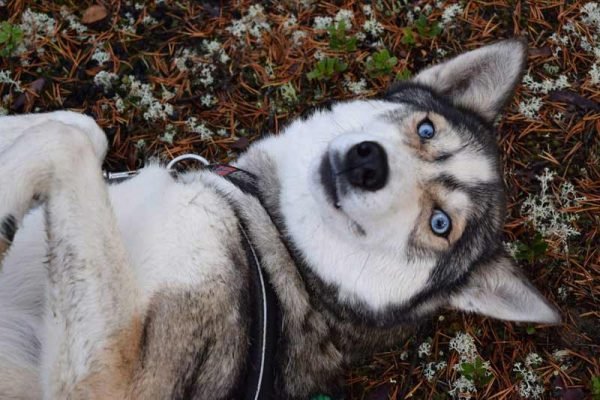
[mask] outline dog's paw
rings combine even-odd
[[[0,153],[12,146],[17,140],[33,128],[38,127],[45,127],[45,132],[49,135],[53,135],[60,134],[61,129],[56,129],[50,125],[53,123],[58,122],[78,129],[79,134],[88,137],[97,158],[101,160],[104,158],[108,147],[108,143],[105,135],[102,130],[92,118],[86,115],[69,111],[55,111],[55,112],[35,114],[18,115],[4,116],[0,117]]]
[[[56,111],[46,114],[50,120],[58,122],[78,128],[80,134],[86,135],[90,141],[94,150],[95,155],[99,160],[103,160],[106,154],[108,147],[108,142],[105,133],[98,125],[93,118],[83,114],[69,111]]]

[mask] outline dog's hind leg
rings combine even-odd
[[[49,249],[47,299],[47,310],[41,346],[41,379],[44,398],[86,399],[103,398],[124,398],[128,396],[141,331],[135,281],[127,260],[100,169],[101,157],[104,153],[106,141],[98,140],[96,133],[88,131],[88,118],[69,113],[67,122],[60,112],[55,119],[51,113],[39,124],[29,124],[26,116],[22,117],[24,125],[30,125],[0,152],[0,214],[3,240],[9,243],[23,216],[36,201],[44,204]]]

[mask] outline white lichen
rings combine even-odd
[[[288,104],[296,104],[298,100],[297,92],[294,86],[291,82],[288,82],[280,87],[279,90],[281,94],[283,100]]]
[[[335,17],[336,25],[342,22],[344,23],[346,30],[350,30],[351,29],[353,25],[352,21],[354,17],[354,14],[352,10],[342,9],[340,9],[337,13]]]
[[[99,71],[94,78],[94,82],[96,86],[102,87],[105,92],[109,91],[118,80],[119,76],[115,73],[104,71]]]
[[[216,98],[211,94],[210,93],[203,95],[200,99],[200,103],[205,107],[209,108],[216,104]]]
[[[519,247],[517,242],[503,242],[503,245],[506,252],[515,260],[519,249]]]
[[[472,362],[476,359],[477,355],[477,350],[474,339],[470,334],[466,333],[459,332],[449,341],[449,348],[457,352],[459,356],[459,363]]]
[[[128,12],[124,14],[124,18],[120,21],[120,28],[123,32],[128,33],[132,33],[132,34],[136,32],[136,20],[131,13]]]
[[[307,35],[307,33],[305,31],[297,30],[292,33],[292,42],[295,47],[297,47],[302,44]]]
[[[174,125],[170,124],[168,124],[165,129],[163,135],[159,137],[159,140],[170,145],[172,145],[174,140],[175,135],[177,134],[177,130]]]
[[[441,20],[440,26],[444,27],[449,26],[453,24],[457,16],[463,13],[464,9],[461,4],[453,4],[444,9]]]
[[[538,113],[543,103],[541,98],[537,97],[532,97],[519,102],[518,106],[519,112],[528,118],[533,119],[538,117]]]
[[[249,9],[247,14],[238,20],[234,20],[230,26],[226,28],[232,35],[240,39],[247,34],[249,34],[259,42],[261,41],[263,33],[271,30],[270,24],[268,23],[267,16],[265,15],[263,6],[259,4],[253,4]]]
[[[118,113],[122,113],[124,112],[126,108],[124,100],[117,94],[115,94],[115,96],[113,98],[115,106],[116,109]]]
[[[105,63],[110,61],[111,57],[109,53],[103,49],[103,43],[99,43],[92,54],[91,59],[97,61],[100,66],[101,66]]]
[[[571,237],[579,235],[579,232],[572,225],[578,218],[577,214],[572,214],[562,209],[578,206],[586,198],[582,196],[578,196],[572,184],[568,182],[563,183],[559,189],[560,195],[558,199],[552,195],[549,184],[554,180],[556,173],[546,168],[543,174],[536,177],[540,183],[540,190],[539,194],[529,195],[521,207],[521,213],[543,237],[557,237],[567,249],[567,240]]]
[[[23,92],[20,81],[12,79],[11,76],[11,71],[5,70],[0,70],[0,84],[8,84],[12,86],[13,86],[14,90],[18,92]]]
[[[313,27],[316,30],[325,30],[329,28],[333,23],[333,18],[326,16],[324,17],[318,16],[314,18]]]
[[[224,64],[228,62],[230,58],[223,48],[221,43],[217,40],[203,40],[202,44],[208,57],[215,58],[221,63]]]
[[[423,368],[423,374],[427,381],[429,382],[433,381],[433,380],[437,374],[438,373],[443,370],[447,367],[447,363],[445,361],[441,361],[439,362],[430,362],[424,365]]]
[[[377,38],[384,32],[384,28],[382,24],[373,17],[372,17],[364,22],[362,27],[364,31],[365,32],[371,35],[372,37]]]
[[[209,140],[213,137],[215,133],[211,130],[207,128],[204,122],[198,122],[197,117],[190,117],[186,120],[186,124],[190,132],[196,133],[200,136],[201,140]]]
[[[527,366],[520,362],[514,363],[513,371],[517,374],[520,379],[518,386],[518,391],[520,396],[526,399],[540,399],[544,392],[544,388],[540,378],[532,368]]]
[[[524,362],[526,367],[533,368],[539,367],[542,363],[543,361],[542,357],[538,354],[534,352],[530,352],[526,357]]]
[[[352,93],[356,95],[360,95],[365,93],[366,91],[367,83],[365,79],[361,78],[360,80],[356,81],[350,80],[352,79],[347,78],[344,82],[344,86]]]
[[[87,34],[88,28],[79,22],[79,20],[76,16],[69,12],[69,11],[64,5],[60,10],[61,16],[68,22],[69,28],[77,33],[77,39],[82,40],[87,39],[89,35]]]
[[[457,379],[450,384],[451,388],[448,392],[453,398],[460,399],[470,399],[477,393],[477,389],[473,381],[462,375]]]
[[[285,32],[289,32],[298,25],[297,17],[291,13],[282,25],[283,28]]]
[[[419,347],[417,351],[420,358],[424,358],[430,356],[431,354],[431,343],[429,342],[423,342]]]
[[[600,67],[598,63],[594,63],[588,72],[588,73],[590,77],[590,83],[594,85],[599,85],[600,83]]]
[[[174,57],[173,61],[177,69],[181,72],[185,72],[191,69],[187,66],[190,65],[192,69],[195,64],[194,60],[199,56],[196,51],[186,48],[180,50],[176,56]]]
[[[595,27],[596,30],[600,31],[600,5],[596,2],[589,2],[582,6],[580,11],[582,15],[581,20],[587,25]]]
[[[146,121],[165,120],[173,113],[173,105],[166,103],[160,103],[162,102],[153,96],[153,86],[147,83],[143,83],[135,79],[135,77],[129,74],[123,81],[122,89],[128,90],[128,97],[131,102],[140,106],[144,110],[143,117]]]
[[[546,94],[551,91],[558,90],[570,87],[570,83],[565,75],[560,75],[556,80],[550,79],[545,79],[541,82],[536,82],[530,74],[526,74],[523,78],[522,83],[534,93],[539,93]]]
[[[44,50],[42,46],[39,46],[39,42],[45,39],[46,40],[55,41],[55,33],[57,25],[55,19],[54,19],[46,14],[35,12],[30,9],[26,9],[21,16],[21,22],[19,26],[23,33],[23,40],[16,49],[15,53],[19,55],[31,48],[36,47],[36,51],[42,54]]]

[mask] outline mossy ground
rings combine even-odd
[[[139,2],[101,1],[95,19],[105,11],[107,16],[91,23],[90,1],[0,0],[0,20],[19,25],[27,9],[54,18],[54,29],[43,31],[34,26],[37,35],[25,34],[26,47],[0,59],[0,71],[8,71],[23,90],[21,94],[14,83],[0,84],[0,107],[12,114],[70,108],[93,115],[109,136],[111,147],[104,167],[111,171],[140,168],[149,157],[169,158],[187,152],[198,152],[213,161],[229,161],[266,132],[278,133],[290,121],[314,107],[332,100],[377,96],[393,82],[432,63],[501,38],[527,36],[530,50],[527,71],[536,82],[557,81],[564,74],[569,86],[543,91],[533,85],[520,86],[513,101],[508,105],[498,127],[509,197],[509,216],[505,231],[508,242],[520,244],[521,266],[539,289],[560,308],[565,323],[558,327],[534,327],[448,312],[427,322],[419,337],[365,361],[364,365],[348,373],[348,398],[398,399],[401,393],[420,399],[444,399],[457,378],[457,356],[447,345],[456,332],[468,332],[475,338],[481,359],[489,362],[493,378],[479,385],[473,399],[518,399],[520,378],[512,368],[534,351],[544,358],[542,364],[534,369],[546,389],[542,398],[592,398],[592,378],[600,375],[600,141],[600,89],[593,72],[600,61],[597,50],[600,23],[588,14],[585,1],[429,1],[407,2],[387,0],[371,1],[371,14],[356,0],[330,2],[302,1],[262,2],[262,12],[247,1],[157,1]],[[546,168],[557,173],[547,193],[560,205],[561,183],[572,182],[576,195],[586,199],[557,212],[561,215],[576,215],[578,219],[568,223],[580,233],[564,242],[552,235],[536,240],[536,229],[521,210],[526,197],[540,193],[539,177]],[[328,32],[314,29],[315,16],[335,18],[340,9],[353,10],[346,36],[358,38],[355,46],[344,41],[332,50]],[[126,76],[148,86],[156,102],[173,106],[165,117],[147,117],[148,106],[131,93],[131,83]],[[318,61],[314,56],[335,58],[347,67],[322,79],[307,79]],[[398,60],[380,65],[382,73],[372,73],[370,57],[383,48]],[[422,375],[425,363],[443,361],[448,363],[430,382]],[[94,79],[101,70],[116,74],[112,88],[103,89]],[[416,346],[429,338],[432,354],[424,358],[414,357]],[[363,24],[372,18],[379,22],[384,31],[365,33]],[[443,24],[444,12],[457,3],[460,7],[454,18]],[[542,106],[528,111],[518,106],[536,97]],[[557,361],[551,353],[561,349],[568,360]],[[221,44],[213,52],[206,46],[214,39]],[[88,22],[80,33],[76,30],[83,17]],[[204,67],[212,79],[199,79]],[[351,86],[363,78],[365,85]]]

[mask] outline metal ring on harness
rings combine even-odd
[[[180,162],[187,159],[192,159],[200,162],[206,166],[210,164],[208,160],[201,156],[195,154],[189,153],[188,153],[176,157],[169,162],[166,167],[169,171],[172,170],[175,165]]]
[[[132,171],[116,172],[111,172],[103,171],[102,173],[104,178],[108,181],[122,181],[130,178],[136,176],[139,172],[139,170]],[[192,159],[200,162],[206,166],[210,165],[209,161],[203,157],[195,154],[187,153],[174,158],[167,165],[167,170],[172,171],[174,166],[179,162],[188,159]]]

